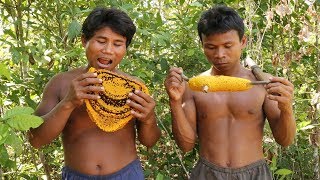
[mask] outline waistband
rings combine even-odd
[[[74,175],[75,175],[82,178],[88,178],[92,179],[99,178],[99,179],[104,178],[111,179],[116,177],[122,174],[130,169],[135,167],[137,166],[141,166],[140,160],[139,159],[135,159],[135,160],[131,162],[127,165],[118,171],[114,173],[106,175],[89,175],[83,174],[72,169],[67,166],[63,167],[62,172],[71,173]]]
[[[238,173],[246,171],[257,168],[258,167],[263,166],[267,166],[267,164],[265,160],[263,159],[257,161],[243,167],[237,168],[230,168],[222,167],[212,163],[205,159],[200,157],[199,162],[215,170],[216,171],[227,173]]]

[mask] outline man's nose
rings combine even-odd
[[[216,51],[215,56],[218,58],[223,58],[225,55],[225,50],[222,48],[217,48]]]
[[[106,43],[103,48],[102,51],[104,53],[108,54],[112,54],[113,52],[113,47],[111,43]]]

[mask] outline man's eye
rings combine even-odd
[[[104,44],[105,42],[106,41],[97,40],[98,43]]]
[[[216,49],[216,47],[212,46],[208,46],[205,48],[210,49]]]
[[[116,47],[121,46],[123,45],[121,44],[116,44],[118,43],[114,44],[114,46],[118,46]]]

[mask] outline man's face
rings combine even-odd
[[[85,48],[86,52],[86,54],[90,67],[93,67],[97,69],[105,69],[113,71],[116,67],[121,61],[126,53],[126,37],[125,37],[112,31],[110,27],[105,27],[95,32],[94,36],[90,39],[86,41],[83,37],[82,39],[82,43]]]
[[[233,30],[232,30],[225,33],[213,34],[208,36],[202,35],[202,43],[204,51],[204,55],[205,54],[207,59],[213,66],[216,70],[221,72],[226,71],[235,67],[235,65],[239,64],[240,58],[242,51],[242,50],[246,45],[246,39],[244,36],[240,41],[237,31]]]

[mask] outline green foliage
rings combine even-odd
[[[294,108],[297,125],[297,133],[294,145],[283,149],[274,142],[270,129],[266,126],[264,146],[265,154],[275,179],[314,179],[318,177],[314,172],[314,167],[319,164],[319,157],[316,153],[319,147],[320,101],[319,96],[320,92],[320,57],[319,42],[320,36],[319,10],[320,1],[281,1],[265,0],[257,1],[249,0],[241,1],[181,0],[177,1],[169,0],[152,0],[138,1],[130,0],[62,1],[49,0],[45,1],[8,0],[0,1],[1,23],[0,36],[0,113],[1,117],[0,126],[0,178],[13,179],[30,179],[45,178],[59,179],[61,166],[63,159],[62,145],[58,139],[40,151],[34,150],[27,142],[25,131],[32,127],[37,127],[42,122],[41,118],[31,115],[40,101],[44,86],[53,75],[71,68],[87,65],[80,39],[81,23],[91,10],[97,6],[116,7],[124,10],[133,18],[137,28],[137,32],[120,67],[124,71],[137,76],[144,80],[150,89],[157,104],[156,108],[158,120],[163,136],[154,148],[148,149],[139,145],[138,150],[148,179],[186,179],[188,175],[198,158],[198,148],[184,155],[177,147],[172,137],[170,111],[168,104],[168,99],[162,82],[171,66],[178,66],[183,68],[186,75],[191,77],[211,67],[203,54],[197,32],[197,22],[203,10],[215,4],[224,3],[233,7],[240,12],[245,22],[248,39],[247,47],[242,57],[249,55],[262,66],[263,70],[274,75],[288,78],[295,86]],[[45,163],[49,166],[50,172],[45,171]]]
[[[270,170],[272,171],[275,176],[275,179],[283,179],[287,176],[293,173],[291,170],[283,168],[282,169],[278,169],[277,164],[277,162],[276,157],[273,157],[272,162],[270,166]]]
[[[17,106],[7,111],[0,119],[0,157],[1,167],[12,169],[16,169],[17,167],[16,161],[12,160],[14,157],[21,156],[23,151],[23,142],[19,134],[21,131],[25,131],[31,128],[35,128],[42,124],[43,122],[42,118],[31,114],[35,111],[29,107],[19,107]]]
[[[11,79],[10,72],[6,67],[7,66],[3,63],[1,63],[0,66],[0,76],[5,76],[9,81]]]
[[[70,24],[68,28],[68,35],[69,39],[73,39],[79,35],[80,35],[81,31],[81,25],[77,20],[73,20]]]
[[[29,127],[34,128],[38,127],[43,121],[42,118],[32,115],[23,114],[21,115],[17,115],[7,120],[7,123],[13,128],[19,130],[25,131],[30,129],[31,128]]]

